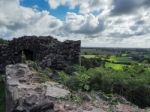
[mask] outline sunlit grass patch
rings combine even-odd
[[[107,60],[111,62],[116,62],[117,61],[117,57],[115,56],[110,56],[109,60],[108,58]]]
[[[108,58],[107,60],[111,62],[116,62],[125,63],[129,63],[133,62],[132,58],[130,57],[120,57],[114,56],[110,56],[109,60]]]
[[[106,62],[105,65],[106,68],[111,68],[115,70],[124,70],[122,69],[126,66],[122,64],[117,64]]]
[[[149,73],[150,71],[150,67],[147,67],[146,69]]]
[[[98,56],[94,55],[81,55],[82,57],[89,58],[96,58]]]

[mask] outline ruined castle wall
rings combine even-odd
[[[63,42],[61,46],[62,48],[62,53],[65,57],[66,61],[67,61],[71,64],[78,64],[79,62],[80,55],[79,57],[80,53],[80,41],[67,41]]]
[[[0,45],[0,72],[4,71],[5,67],[7,64],[8,62],[8,64],[11,63],[8,58],[9,58],[8,53],[9,55],[9,50],[8,45]]]
[[[1,45],[0,48],[0,71],[4,71],[5,67],[7,64],[11,64],[20,63],[22,60],[22,52],[24,52],[27,58],[27,59],[39,62],[42,67],[50,67],[56,69],[62,69],[67,66],[73,64],[77,64],[79,63],[80,53],[80,41],[72,41],[68,40],[63,42],[58,41],[58,40],[53,38],[50,36],[42,36],[38,37],[34,36],[26,36],[18,38],[11,40],[8,45]]]

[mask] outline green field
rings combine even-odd
[[[129,63],[133,62],[134,61],[130,58],[132,57],[120,57],[114,56],[110,56],[109,60],[108,58],[107,60],[111,62],[116,62]]]
[[[98,56],[94,55],[81,55],[82,57],[89,58],[96,58]]]
[[[108,62],[106,62],[105,65],[106,68],[111,68],[115,70],[124,70],[122,69],[126,66],[125,65],[121,64],[116,64]]]

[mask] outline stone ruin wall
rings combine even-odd
[[[0,45],[0,72],[4,72],[5,70],[5,66],[10,63],[8,55],[8,50],[9,52],[8,47],[8,45]]]
[[[4,72],[5,68],[6,65],[11,64],[20,63],[22,60],[22,53],[23,51],[25,55],[27,59],[27,60],[31,60],[39,62],[39,64],[43,67],[50,67],[56,69],[64,69],[66,66],[74,64],[79,64],[80,52],[80,46],[81,42],[79,41],[75,41],[67,40],[63,42],[58,41],[58,40],[53,38],[50,36],[42,36],[38,37],[34,36],[23,36],[25,37],[16,38],[11,41],[10,41],[8,45],[0,45],[0,72]]]

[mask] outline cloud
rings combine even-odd
[[[90,46],[113,47],[150,47],[150,10],[149,6],[150,4],[149,0],[46,0],[50,7],[54,10],[60,6],[64,6],[69,8],[65,15],[65,20],[62,20],[57,17],[52,16],[51,13],[45,10],[38,10],[38,8],[31,7],[29,8],[20,5],[20,0],[0,0],[0,37],[10,39],[13,37],[17,37],[25,35],[51,35],[61,40],[67,39],[80,40],[82,41],[82,46]],[[74,10],[69,10],[77,7],[79,8],[79,12],[70,12]]]
[[[110,7],[112,2],[112,0],[47,0],[49,5],[51,9],[55,9],[59,7],[60,6],[67,6],[71,9],[73,9],[78,6],[79,8],[79,13],[84,14],[90,13],[93,12],[99,12],[105,9],[109,9],[107,8]]]
[[[79,0],[47,0],[50,7],[50,8],[55,9],[62,5],[63,6],[67,6],[71,9],[74,9],[78,4],[79,6]]]
[[[34,9],[30,8],[25,8],[27,7],[20,6],[19,0],[1,0],[0,3],[0,36],[6,38],[12,38],[12,36],[16,36],[16,37],[24,35],[44,35],[55,34],[55,31],[62,27],[62,21],[53,16],[50,15],[49,12],[45,11],[38,11]]]
[[[60,4],[60,1],[58,0],[49,0],[48,2],[50,6],[52,9],[56,9]]]
[[[88,35],[95,34],[100,32],[104,30],[104,21],[101,19],[91,14],[87,15],[78,15],[74,13],[69,13],[71,12],[67,13],[65,24],[65,27],[67,31],[74,33],[78,33]]]
[[[136,0],[114,0],[113,3],[114,7],[111,12],[113,12],[111,13],[115,15],[116,14],[120,15],[119,14],[129,13],[134,10],[137,5],[135,1]]]
[[[149,8],[147,7],[150,5],[150,1],[148,0],[113,0],[112,4],[113,6],[112,11],[111,9],[111,14],[114,15],[128,14],[138,11],[138,9],[145,7]]]
[[[85,0],[87,1],[84,0],[82,1],[81,1],[79,5],[80,5],[80,11],[79,12],[83,14],[87,13],[98,12],[99,13],[105,10],[106,11],[107,9],[108,11],[110,7],[111,9],[111,6],[112,0]]]

